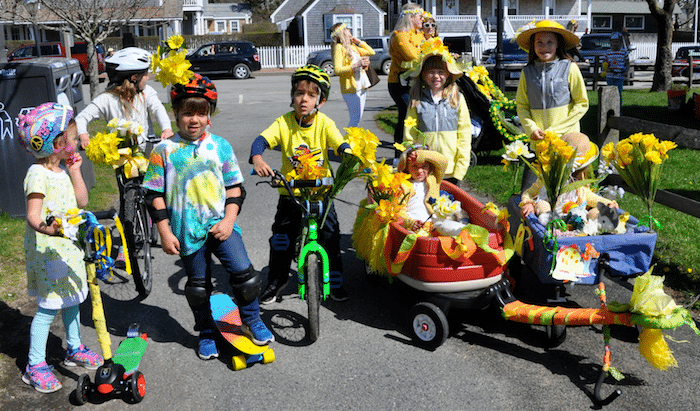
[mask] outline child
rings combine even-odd
[[[398,171],[412,175],[410,181],[411,185],[404,190],[408,200],[405,214],[402,215],[404,228],[414,231],[420,230],[433,213],[433,207],[429,200],[430,198],[437,199],[440,194],[440,186],[448,161],[446,157],[437,152],[418,147],[419,148],[410,148],[403,152],[399,159]]]
[[[347,127],[357,127],[362,117],[367,97],[366,93],[371,84],[366,72],[370,62],[369,57],[376,53],[367,43],[354,37],[344,23],[337,23],[331,27],[332,32],[331,37],[333,41],[332,48],[335,73],[340,76],[341,93],[348,107],[350,119]]]
[[[589,220],[597,218],[597,203],[602,203],[611,208],[619,208],[617,203],[592,192],[588,185],[579,188],[560,195],[554,211],[550,203],[542,180],[537,179],[531,187],[524,191],[519,205],[523,215],[536,214],[544,225],[550,220],[552,210],[561,215],[565,213],[561,210],[567,202],[573,202],[579,205],[584,205],[589,211],[587,216]],[[576,150],[576,155],[570,181],[583,180],[590,165],[598,156],[598,147],[591,142],[585,134],[579,133],[568,133],[561,138]]]
[[[413,144],[414,142],[426,144],[436,151],[448,158],[448,164],[445,171],[446,180],[456,184],[463,179],[469,166],[471,155],[471,122],[466,102],[455,82],[463,73],[457,66],[453,58],[438,37],[427,41],[422,47],[424,51],[414,63],[413,68],[407,72],[409,76],[414,78],[410,93],[410,100],[406,119],[407,123],[417,123],[418,134],[413,127],[404,127],[404,143]],[[423,135],[422,142],[419,134]]]
[[[162,130],[160,138],[165,139],[173,135],[171,123],[165,108],[158,98],[157,93],[154,89],[146,84],[149,78],[148,72],[150,65],[150,54],[145,50],[133,47],[129,47],[118,51],[105,60],[109,81],[106,91],[95,98],[75,117],[82,146],[85,147],[89,144],[88,123],[100,118],[108,121],[114,118],[124,119],[136,122],[145,128],[143,132],[138,138],[139,147],[147,156],[150,152],[151,144],[146,141],[149,132],[152,133],[151,117],[155,118]]]
[[[151,205],[151,214],[158,227],[163,249],[167,254],[179,254],[188,278],[185,288],[185,296],[195,318],[195,331],[199,331],[198,356],[205,361],[219,356],[214,338],[215,334],[209,299],[212,290],[211,275],[211,255],[215,254],[228,273],[234,300],[240,308],[243,331],[259,346],[274,341],[274,337],[260,318],[258,299],[261,287],[260,277],[251,264],[242,240],[240,229],[235,223],[245,196],[242,177],[235,154],[229,143],[221,137],[212,134],[207,130],[210,114],[216,109],[217,91],[208,78],[195,74],[187,85],[175,84],[170,95],[179,132],[172,138],[161,142],[153,149],[148,170],[144,178],[144,185],[148,190],[147,199]]]
[[[620,94],[620,104],[622,104],[622,92],[626,76],[629,66],[629,54],[627,49],[622,49],[622,33],[618,32],[614,32],[611,36],[611,48],[607,50],[604,62],[605,74],[607,85],[612,85],[617,87]]]
[[[78,137],[72,109],[68,106],[52,103],[45,103],[31,110],[26,116],[20,115],[20,144],[38,160],[29,169],[24,181],[24,189],[27,200],[27,228],[25,232],[26,263],[29,296],[37,296],[39,308],[31,324],[28,362],[22,380],[40,392],[47,393],[57,391],[62,385],[46,362],[46,348],[50,325],[60,309],[66,331],[67,349],[64,364],[68,366],[80,365],[88,369],[95,369],[103,364],[103,359],[81,343],[79,304],[85,300],[88,292],[84,253],[73,241],[60,236],[57,221],[48,226],[46,222],[48,209],[53,213],[64,212],[72,208],[85,207],[88,201],[88,192],[80,171],[82,159],[77,153]],[[67,165],[68,173],[60,166],[61,160]]]
[[[516,96],[517,113],[523,128],[533,144],[542,139],[546,131],[552,131],[561,136],[571,132],[580,132],[580,120],[587,111],[589,104],[584,80],[579,68],[565,52],[579,45],[579,39],[574,33],[566,29],[558,23],[550,20],[542,20],[516,37],[518,45],[529,54],[529,63],[522,69]],[[526,169],[523,179],[523,188],[528,187],[536,180],[535,174]]]
[[[339,154],[350,148],[330,118],[317,110],[327,101],[330,90],[330,80],[326,72],[313,65],[306,65],[296,70],[292,77],[292,89],[291,93],[293,110],[276,119],[274,123],[261,133],[252,144],[249,162],[254,165],[255,172],[260,176],[273,176],[272,168],[263,160],[262,154],[266,148],[273,149],[279,145],[282,152],[282,164],[281,173],[285,175],[296,167],[298,156],[308,153],[315,153],[318,164],[325,169],[325,176],[330,176],[328,153],[328,149],[333,148]],[[302,216],[302,212],[289,197],[288,193],[282,187],[272,228],[273,234],[270,240],[270,250],[268,284],[261,297],[262,304],[275,301],[288,282],[290,264],[294,257],[296,239],[299,233]],[[340,234],[337,214],[331,202],[328,215],[322,230],[323,241],[330,260],[330,271],[335,272],[334,277],[342,275],[342,264],[340,252]],[[349,298],[341,283],[341,287],[331,287],[331,297],[336,301],[344,301]]]

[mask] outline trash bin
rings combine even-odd
[[[28,168],[36,160],[19,144],[18,115],[25,114],[44,102],[53,101],[71,105],[77,114],[85,105],[82,94],[82,72],[77,60],[62,58],[39,58],[20,62],[0,63],[0,194],[0,211],[16,217],[24,217],[26,213],[26,200],[24,196],[23,182]],[[89,190],[94,184],[95,180],[93,166],[83,152],[82,174]]]
[[[667,91],[668,103],[668,110],[672,112],[678,112],[685,103],[686,102],[687,90],[674,90],[672,89]]]

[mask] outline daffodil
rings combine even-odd
[[[168,38],[166,42],[169,48],[173,50],[176,50],[183,46],[184,42],[184,40],[183,36],[179,35],[173,35]]]

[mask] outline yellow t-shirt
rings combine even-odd
[[[298,165],[298,157],[307,153],[313,153],[317,160],[318,165],[325,169],[324,176],[332,176],[329,168],[328,149],[332,148],[338,155],[337,150],[344,141],[343,137],[332,119],[322,113],[317,112],[313,123],[308,127],[301,127],[295,117],[296,112],[292,111],[276,119],[261,135],[268,143],[270,150],[280,146],[282,153],[282,167],[280,171],[285,176]],[[282,187],[279,191],[281,195],[289,195]]]

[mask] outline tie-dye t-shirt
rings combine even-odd
[[[244,181],[235,155],[231,146],[225,139],[207,132],[200,140],[193,142],[184,139],[177,135],[158,144],[151,153],[149,166],[144,179],[145,188],[158,192],[164,193],[171,229],[180,242],[180,254],[184,256],[194,253],[204,245],[210,228],[225,216],[226,188]]]

